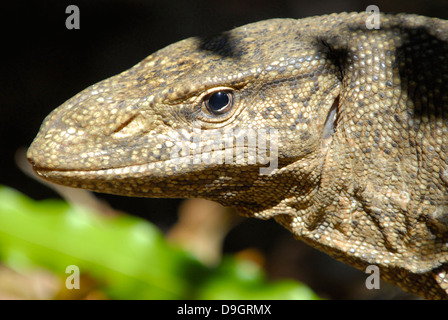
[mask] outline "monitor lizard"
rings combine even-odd
[[[195,37],[178,42],[156,52],[125,72],[91,86],[67,101],[48,116],[28,151],[28,159],[40,177],[59,184],[101,192],[140,197],[193,197],[210,199],[235,208],[244,216],[266,219],[273,218],[300,239],[342,261],[363,270],[369,265],[378,265],[382,277],[409,292],[430,299],[448,299],[448,143],[448,21],[409,14],[380,15],[380,29],[367,29],[365,13],[341,13],[300,19],[272,19],[249,24],[212,37]]]

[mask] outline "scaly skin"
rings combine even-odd
[[[191,38],[171,45],[151,55],[129,70],[86,89],[52,112],[46,119],[28,152],[28,157],[38,175],[55,183],[102,192],[141,197],[201,197],[235,207],[243,215],[267,219],[273,217],[300,239],[347,263],[364,270],[370,264],[378,265],[382,277],[409,292],[431,299],[448,299],[447,133],[448,127],[448,25],[446,21],[411,15],[380,15],[380,30],[368,30],[365,25],[367,14],[344,13],[298,20],[274,19],[243,26],[209,39]],[[241,137],[250,137],[250,133],[266,132],[267,144],[244,142],[249,156],[243,158],[237,147]],[[217,91],[223,98],[223,109],[216,108]],[[275,169],[262,173],[262,169],[273,164]],[[226,161],[217,161],[220,156],[227,156]]]

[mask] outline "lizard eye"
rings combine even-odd
[[[217,91],[210,94],[204,98],[205,105],[209,112],[216,115],[220,115],[225,113],[231,110],[233,106],[233,96],[231,92],[223,90],[221,91]]]

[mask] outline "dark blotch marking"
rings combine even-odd
[[[199,38],[200,42],[199,46],[201,50],[208,51],[212,53],[217,54],[224,58],[231,58],[240,59],[247,51],[243,48],[239,47],[239,40],[232,37],[231,32],[225,32],[217,36],[203,37]]]
[[[317,44],[320,48],[319,52],[322,52],[333,65],[336,66],[339,71],[339,75],[338,76],[341,81],[344,75],[347,64],[349,53],[348,49],[343,46],[339,45],[337,49],[332,45],[324,38],[319,38]],[[330,40],[334,42],[334,39]]]
[[[300,137],[300,139],[304,141],[308,140],[311,136],[312,135],[308,132],[304,132]]]
[[[249,111],[249,115],[250,119],[254,119],[256,117],[257,113],[254,109],[252,109]]]
[[[402,45],[396,49],[396,66],[398,67],[401,80],[409,98],[413,101],[414,108],[413,112],[415,117],[420,118],[425,115],[433,115],[437,118],[448,119],[448,103],[443,99],[443,95],[448,91],[448,82],[443,80],[448,71],[448,42],[433,35],[428,26],[414,29],[409,29],[405,28],[400,30],[401,35],[404,40]],[[427,101],[433,104],[436,108],[431,108],[430,104],[426,102],[424,97],[432,97]]]

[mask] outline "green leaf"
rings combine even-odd
[[[294,281],[289,280],[272,283],[267,282],[263,273],[258,266],[249,261],[235,259],[227,256],[215,271],[210,279],[202,285],[198,298],[201,299],[211,299],[222,300],[231,299],[254,300],[267,299],[271,300],[282,299],[319,299],[315,293],[307,287]]]
[[[309,289],[298,283],[291,281],[286,281],[271,283],[266,280],[262,270],[246,261],[240,261],[232,257],[226,257],[217,268],[206,267],[186,252],[167,243],[162,234],[155,226],[142,219],[127,215],[122,215],[110,218],[93,213],[82,207],[72,206],[61,200],[53,200],[35,201],[8,187],[0,186],[0,259],[9,266],[17,270],[24,270],[38,266],[49,269],[63,278],[69,276],[65,272],[68,265],[78,265],[81,274],[86,273],[101,283],[103,291],[112,299],[312,299],[317,298]]]

